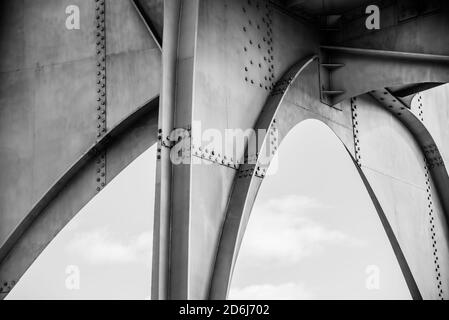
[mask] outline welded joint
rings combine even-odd
[[[343,111],[335,107],[335,97],[339,96],[345,93],[345,91],[340,89],[336,89],[336,87],[332,80],[332,74],[337,70],[341,68],[345,67],[345,63],[335,62],[331,54],[327,53],[325,49],[320,51],[319,68],[318,72],[319,78],[320,101],[324,104],[334,108],[341,111]]]

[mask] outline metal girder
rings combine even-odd
[[[434,0],[425,1],[405,0],[385,0],[369,2],[362,6],[344,12],[339,21],[339,29],[331,33],[323,35],[327,44],[336,46],[357,47],[368,49],[439,54],[447,54],[448,45],[443,42],[436,43],[431,40],[437,35],[444,35],[449,26],[448,20],[449,6],[446,1]],[[379,10],[380,29],[368,29],[365,24],[369,16],[365,10],[369,4],[378,6]]]
[[[96,189],[91,187],[89,183],[89,176],[95,168],[98,156],[107,150],[108,164],[108,183],[122,170],[139,155],[154,144],[157,140],[157,123],[159,96],[151,100],[121,121],[113,128],[103,135],[101,139],[87,150],[54,184],[34,206],[24,219],[15,228],[4,243],[0,247],[0,281],[16,284],[25,271],[54,237],[65,225],[64,218],[70,220],[86,203],[98,193]],[[9,292],[0,292],[1,299]],[[69,196],[71,203],[67,202]],[[39,248],[36,252],[34,247]]]
[[[354,138],[358,144],[358,151],[363,156],[356,162],[363,173],[362,179],[366,179],[368,189],[381,219],[386,219],[391,225],[391,229],[398,240],[397,244],[402,250],[406,259],[418,291],[414,290],[401,262],[401,255],[396,254],[413,298],[436,299],[448,298],[446,293],[440,291],[443,286],[447,292],[448,269],[446,268],[448,259],[447,216],[436,178],[441,180],[443,176],[435,177],[430,173],[434,166],[429,163],[426,158],[435,154],[434,147],[430,149],[421,147],[426,143],[417,139],[427,139],[425,132],[416,132],[421,127],[416,125],[414,116],[409,118],[407,106],[402,104],[390,105],[399,101],[394,97],[383,98],[387,94],[383,91],[378,93],[378,100],[370,95],[364,95],[351,99],[356,132]],[[378,101],[388,103],[387,107],[380,106]],[[446,112],[439,108],[442,117]],[[390,240],[394,250],[395,242]],[[441,158],[431,163],[441,162]],[[409,120],[407,125],[403,119]],[[390,110],[395,110],[393,115]]]
[[[0,41],[5,48],[0,56],[0,163],[2,167],[0,185],[0,283],[16,283],[31,264],[65,225],[77,214],[80,209],[133,160],[157,141],[157,98],[160,88],[160,51],[129,1],[85,1],[79,7],[84,27],[75,31],[65,29],[64,1],[58,2],[40,0],[30,3],[4,1],[1,5],[2,29]],[[4,297],[8,292],[1,292],[0,297]]]
[[[142,119],[149,116],[154,119],[157,117],[159,100],[159,97],[156,97],[138,109],[123,120],[103,136],[92,146],[65,172],[33,207],[26,217],[20,223],[11,234],[6,242],[0,246],[0,264],[19,239],[34,221],[49,204],[50,202],[55,201],[55,199],[62,190],[68,186],[71,181],[83,168],[88,163],[93,161],[109,147],[131,131]],[[153,141],[156,141],[154,133]]]
[[[413,1],[384,1],[379,3],[381,25],[379,30],[368,30],[365,26],[366,14],[363,7],[345,12],[339,20],[339,31],[323,34],[321,50],[327,61],[345,64],[344,68],[335,69],[330,71],[328,88],[323,89],[331,104],[335,104],[342,100],[385,87],[400,86],[417,87],[424,83],[445,83],[449,81],[449,45],[447,41],[433,41],[438,38],[444,39],[449,32],[449,5],[438,1],[432,1],[420,3]],[[414,11],[413,16],[406,13]]]
[[[417,83],[419,84],[414,84],[402,86],[393,87],[387,88],[393,95],[402,99],[412,96],[420,92],[434,88],[443,85],[443,83]]]
[[[163,140],[176,128],[191,129],[192,141],[199,137],[201,144],[195,144],[194,152],[207,145],[207,141],[201,140],[203,132],[208,129],[218,130],[224,135],[226,130],[253,128],[259,112],[268,96],[273,93],[274,86],[289,64],[297,60],[297,56],[310,56],[318,47],[318,39],[310,36],[305,30],[313,30],[305,25],[304,30],[296,30],[295,26],[302,26],[299,22],[287,16],[280,30],[274,29],[274,19],[281,15],[268,3],[244,2],[232,0],[224,4],[219,0],[201,1],[167,1],[165,5],[163,68],[160,120],[160,132]],[[152,298],[163,299],[207,299],[209,292],[214,260],[233,180],[238,171],[233,167],[212,162],[208,165],[183,164],[173,165],[170,160],[170,149],[161,147],[159,154],[156,194],[153,282]],[[235,155],[222,154],[235,160],[243,158],[242,149]],[[193,122],[199,122],[203,125],[201,130],[192,126]],[[275,42],[274,34],[279,35]],[[255,173],[263,176],[262,171]],[[291,37],[298,37],[294,42]],[[277,59],[282,56],[282,62]]]
[[[144,22],[149,32],[154,40],[158,46],[161,51],[162,49],[162,35],[163,31],[162,27],[163,21],[163,1],[155,0],[157,1],[139,0],[130,0]]]
[[[195,27],[198,19],[198,0],[186,1],[173,0],[164,2],[164,39],[162,83],[159,119],[159,134],[161,138],[158,145],[158,159],[157,163],[153,253],[152,286],[152,299],[186,299],[189,295],[188,280],[189,262],[188,248],[189,240],[189,219],[190,203],[188,199],[190,192],[190,164],[172,165],[170,157],[170,149],[163,147],[162,143],[171,133],[174,128],[188,128],[191,123],[193,97],[187,88],[191,87],[194,71],[194,46],[196,35]]]
[[[284,92],[284,86],[291,84],[278,78],[280,70],[284,73],[287,65],[296,61],[298,56],[308,56],[319,51],[317,38],[312,36],[317,30],[292,20],[282,12],[276,12],[272,17],[267,6],[267,19],[259,6],[230,0],[225,6],[219,1],[200,1],[194,3],[178,1],[167,3],[165,12],[163,93],[161,103],[160,133],[162,142],[174,128],[192,129],[191,136],[201,134],[190,127],[194,120],[202,120],[207,128],[254,128],[268,93],[271,97]],[[171,165],[169,158],[169,149],[160,144],[158,170],[153,277],[153,298],[163,299],[225,297],[239,244],[235,237],[242,237],[246,218],[249,214],[252,201],[248,200],[255,197],[264,170],[243,164],[235,173],[235,168],[210,161],[211,165]],[[330,108],[319,102],[318,70],[308,68],[307,92],[287,93],[284,102],[297,108],[289,114],[284,114],[278,130],[285,130],[300,118],[317,118],[332,126],[350,151],[354,146],[351,110],[340,91],[344,91],[349,97],[369,91],[378,86],[428,82],[435,77],[419,73],[433,64],[432,72],[441,61],[419,57],[401,56],[373,58],[373,51],[367,54],[341,52],[328,47],[327,52],[332,59],[320,61],[321,67],[330,70],[330,83],[337,84],[324,89],[325,94],[336,95],[336,102],[342,102],[337,108]],[[413,276],[399,246],[391,242],[415,298],[419,297],[414,288]],[[227,222],[230,206],[242,207],[245,212],[242,222]],[[370,59],[374,79],[350,79],[363,69],[363,63]],[[397,78],[385,74],[393,64],[400,71],[413,67],[412,74]],[[229,244],[224,239],[226,233],[222,230],[222,223],[240,234],[229,236]],[[196,144],[192,151],[204,153],[200,158],[215,156],[210,152],[204,152]],[[248,184],[240,182],[238,191],[233,182],[253,178]],[[259,21],[267,26],[268,37],[261,29]],[[263,74],[264,57],[270,74]],[[386,227],[390,240],[397,236]],[[345,83],[357,81],[357,87],[352,88]],[[378,68],[385,60],[391,60],[391,64]],[[395,123],[391,128],[403,130]],[[282,62],[278,62],[276,55],[281,56]],[[349,61],[338,61],[340,56]],[[346,78],[339,75],[345,70]],[[274,79],[276,84],[266,84]],[[214,279],[210,288],[209,278]],[[278,25],[270,25],[274,19]],[[444,70],[439,74],[443,79]]]
[[[401,121],[414,137],[422,150],[423,155],[427,162],[429,171],[437,188],[437,192],[441,201],[446,217],[446,222],[449,223],[449,193],[446,191],[449,190],[449,178],[447,170],[439,149],[430,133],[425,126],[422,121],[411,112],[409,107],[387,89],[381,90],[374,90],[370,93],[384,108],[390,112]]]
[[[360,157],[359,124],[352,122],[356,108],[347,101],[368,91],[382,103],[386,92],[371,91],[381,88],[393,88],[387,94],[393,112],[414,136],[426,157],[426,168],[435,182],[447,218],[449,199],[443,191],[449,189],[448,176],[438,148],[427,130],[392,93],[409,95],[423,89],[449,82],[449,51],[447,42],[433,42],[434,37],[444,38],[449,32],[447,11],[424,4],[418,12],[400,2],[399,17],[392,13],[398,5],[393,1],[383,1],[381,31],[368,31],[364,28],[363,11],[354,13],[340,12],[359,4],[356,0],[324,2],[325,6],[307,1],[267,1],[264,6],[253,2],[206,0],[131,0],[147,30],[140,23],[129,2],[108,2],[113,9],[111,16],[132,15],[122,24],[116,21],[106,26],[114,31],[107,35],[105,31],[105,2],[94,8],[102,14],[96,17],[96,44],[90,42],[90,32],[81,33],[84,41],[74,57],[71,50],[50,60],[45,47],[42,55],[17,61],[11,58],[18,66],[2,65],[2,81],[10,81],[7,74],[38,67],[33,75],[55,68],[52,64],[68,56],[79,64],[89,61],[75,91],[84,93],[83,98],[90,104],[91,98],[101,104],[97,110],[86,110],[82,124],[99,139],[43,195],[0,247],[0,281],[5,283],[8,291],[47,244],[93,195],[107,183],[104,167],[108,158],[108,181],[146,148],[159,136],[156,187],[152,296],[157,299],[202,298],[226,298],[239,248],[254,200],[267,168],[258,164],[239,163],[238,158],[224,158],[197,145],[191,147],[192,156],[210,161],[210,166],[172,165],[170,158],[171,146],[165,142],[174,128],[184,128],[193,136],[202,134],[191,129],[194,120],[203,121],[207,128],[252,128],[286,132],[302,120],[311,118],[320,119],[335,131],[352,156],[379,214],[414,298],[421,296],[403,251],[400,230],[394,230],[375,193],[383,190],[371,182],[383,184],[367,174]],[[154,99],[121,122],[126,109],[142,102],[148,93],[159,90],[158,74],[139,88],[134,84],[150,74],[137,71],[135,78],[121,76],[132,68],[138,69],[158,61],[162,47],[164,43],[162,84],[159,114]],[[341,13],[338,24],[341,29],[325,35],[318,30],[320,26],[305,25],[278,9],[281,2],[294,11],[299,8],[318,21],[321,15]],[[127,38],[129,30],[137,32],[148,43],[131,43],[135,38]],[[26,100],[23,108],[8,109],[14,117],[17,110],[23,112],[21,120],[28,117]],[[42,106],[55,106],[45,99],[53,94],[37,94]],[[106,93],[106,75],[119,78]],[[288,66],[304,55],[313,57],[287,70]],[[300,73],[307,79],[306,90],[295,80]],[[45,80],[26,78],[21,83],[46,84]],[[5,106],[17,104],[18,98],[14,95]],[[403,127],[395,123],[390,126],[402,134]],[[107,60],[105,37],[111,52]],[[67,114],[58,114],[57,120],[68,118]],[[46,136],[40,148],[53,138]],[[156,54],[150,59],[147,54],[152,49]],[[93,113],[95,128],[89,126]],[[156,44],[145,34],[148,29]],[[24,148],[18,152],[21,157],[28,150]],[[317,54],[321,54],[319,64],[315,64]],[[69,101],[65,95],[56,101]],[[82,86],[87,78],[88,90]],[[39,68],[41,60],[48,64]],[[115,127],[107,132],[107,124]],[[72,60],[64,61],[70,67]]]
[[[239,172],[244,173],[250,173],[242,175],[240,174],[235,176],[225,219],[217,252],[217,256],[213,276],[211,282],[210,299],[225,299],[229,290],[232,273],[236,260],[248,219],[262,181],[257,176],[257,170],[263,163],[267,168],[270,162],[260,160],[260,156],[255,164],[244,164],[239,168]],[[275,116],[287,93],[290,87],[307,67],[319,57],[313,56],[297,63],[279,80],[272,93],[266,103],[259,117],[255,126],[257,130],[262,129],[266,130],[275,123]],[[259,150],[260,155],[265,154],[264,150]],[[269,139],[268,133],[263,140]],[[254,143],[250,140],[249,144]],[[266,145],[265,140],[263,145]]]
[[[412,271],[409,265],[396,235],[387,217],[383,208],[376,195],[376,193],[373,189],[369,180],[366,175],[361,168],[360,164],[357,160],[353,158],[353,161],[371,199],[380,219],[382,225],[384,229],[394,252],[399,265],[410,293],[413,300],[422,300],[423,298]]]
[[[330,86],[342,90],[334,95],[332,100],[332,104],[336,104],[341,101],[353,97],[375,90],[387,87],[391,87],[422,84],[425,83],[445,83],[449,82],[449,55],[427,54],[423,53],[391,51],[346,47],[322,46],[321,49],[332,63],[337,63],[345,66],[330,71]]]
[[[258,164],[253,165],[244,165],[239,172],[249,172],[249,174],[239,175],[234,178],[234,184],[228,205],[226,219],[224,223],[216,258],[214,272],[211,283],[210,299],[226,299],[238,253],[258,190],[262,182],[255,173]],[[298,63],[278,82],[286,85],[281,89],[275,91],[279,94],[268,100],[254,128],[266,128],[274,122],[282,133],[279,142],[297,122],[293,118],[292,111],[285,112],[287,115],[280,114],[284,112],[281,107],[286,96],[291,95],[298,98],[297,93],[287,93],[291,85],[299,75],[296,86],[302,81],[300,73],[318,57],[314,57],[306,62]],[[416,283],[412,272],[408,264],[397,238],[368,180],[361,169],[359,162],[354,159],[355,155],[348,151],[351,156],[372,199],[397,258],[411,293],[414,299],[421,299],[422,297]],[[304,81],[308,83],[314,82],[309,75],[305,75]],[[319,109],[324,110],[324,114],[332,109],[325,108],[323,104]],[[350,151],[350,142],[343,139],[345,145]],[[329,125],[332,123],[324,117],[320,119]],[[338,136],[343,138],[345,134],[337,130]],[[348,113],[347,109],[342,106],[343,113]],[[304,92],[301,96],[308,96]],[[305,119],[296,119],[301,121]]]

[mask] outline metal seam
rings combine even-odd
[[[96,65],[97,77],[96,85],[97,95],[97,106],[96,104],[97,116],[96,122],[97,130],[97,141],[101,139],[107,132],[107,116],[106,112],[107,110],[106,73],[106,34],[105,11],[106,9],[105,0],[95,0],[96,46],[96,51],[97,61]],[[106,186],[106,150],[99,155],[99,156],[96,162],[96,176],[97,192],[100,192]]]
[[[438,165],[440,161],[436,161],[440,158],[442,163],[441,155],[440,157],[438,154],[436,158],[430,157],[429,153],[439,152],[435,145],[431,145],[424,149],[424,164],[426,183],[426,189],[428,205],[428,214],[430,230],[431,234],[433,259],[436,283],[437,284],[438,296],[441,300],[444,300],[444,295],[439,262],[438,247],[436,236],[435,214],[433,201],[432,192],[430,173],[429,169],[431,169]],[[422,97],[419,93],[418,100],[419,116],[422,122],[423,120],[424,122]]]
[[[436,283],[437,283],[438,295],[441,300],[444,300],[443,286],[442,285],[440,267],[439,263],[438,246],[436,237],[436,233],[435,216],[433,200],[431,190],[432,190],[431,185],[430,174],[427,161],[426,157],[424,159],[425,166],[424,164],[426,183],[426,187],[428,206],[428,212],[430,229],[432,242],[432,250],[435,275]]]
[[[359,127],[358,120],[357,105],[356,101],[357,103],[356,97],[350,99],[353,128],[354,150],[355,154],[354,154],[357,165],[360,167],[362,166],[361,161],[361,150],[360,146]]]

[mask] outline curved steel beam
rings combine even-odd
[[[237,253],[243,236],[243,232],[259,188],[262,181],[256,174],[256,170],[257,164],[242,164],[239,170],[240,174],[236,175],[234,179],[234,186],[231,193],[225,221],[223,227],[221,238],[219,242],[215,264],[214,272],[212,277],[210,295],[210,299],[224,299],[227,295],[230,284],[232,272],[237,257]],[[255,129],[268,129],[272,125],[276,114],[285,97],[288,90],[292,84],[308,66],[319,57],[315,55],[294,65],[277,83],[266,103],[255,125]],[[251,172],[242,179],[241,173]],[[248,145],[258,145],[251,140]],[[257,161],[260,162],[260,154]],[[266,140],[267,136],[263,138]]]
[[[87,167],[102,153],[116,145],[120,148],[126,141],[127,135],[131,133],[133,139],[136,133],[132,133],[134,129],[139,130],[139,126],[149,126],[140,122],[149,120],[149,124],[154,127],[151,137],[145,137],[149,142],[148,146],[154,144],[157,140],[157,124],[159,97],[156,96],[124,119],[87,150],[53,185],[38,202],[34,205],[32,209],[11,233],[7,239],[0,247],[0,280],[7,281],[6,277],[2,268],[5,263],[14,253],[17,244],[24,239],[35,222],[56,199],[63,191],[68,189],[82,172]],[[33,252],[35,256],[25,257],[25,260],[30,259],[27,263],[27,268],[34,260],[51,240],[51,238],[44,246],[39,248],[40,252]],[[61,230],[63,226],[59,226],[57,231],[52,230],[53,237]],[[0,292],[0,297],[6,296],[6,292]],[[133,158],[138,155],[133,154],[126,157]],[[113,169],[120,171],[122,168],[119,166]],[[111,176],[115,176],[119,172],[112,172]],[[17,271],[21,276],[25,270]],[[17,282],[18,276],[13,280],[8,280]],[[95,193],[87,197],[90,199]],[[84,202],[80,207],[85,206]],[[134,141],[134,145],[139,144]],[[75,201],[84,201],[75,199]],[[17,266],[18,270],[21,267]]]
[[[257,193],[262,181],[256,173],[257,172],[256,165],[244,164],[240,170],[240,174],[234,179],[234,186],[229,201],[226,218],[223,226],[222,233],[218,248],[214,271],[211,283],[210,296],[211,299],[223,299],[227,296],[233,271],[243,236]],[[414,299],[421,299],[422,297],[416,282],[397,239],[375,194],[360,168],[355,162],[354,156],[348,151],[360,174],[362,179],[373,202],[396,256],[409,289]],[[267,102],[257,122],[256,128],[265,129],[271,126],[286,94],[293,80],[297,78],[304,69],[316,59],[316,56],[305,63],[301,63],[293,67],[279,82],[270,98]],[[242,179],[244,172],[249,173],[247,178]]]
[[[435,184],[439,198],[440,198],[448,226],[449,228],[449,193],[446,191],[449,190],[449,176],[441,154],[432,136],[423,123],[411,112],[406,104],[392,94],[387,88],[383,90],[375,90],[370,93],[383,107],[394,115],[406,127],[420,147],[426,160],[431,175]]]
[[[383,227],[397,259],[408,288],[413,300],[422,300],[423,298],[416,282],[414,278],[411,270],[407,262],[404,254],[401,248],[398,240],[378,199],[368,180],[363,171],[357,163],[357,162],[348,150],[347,150],[366,188],[376,210],[380,219],[381,223]]]

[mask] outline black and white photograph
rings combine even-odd
[[[145,310],[158,310],[168,319],[288,319],[277,313],[298,303],[331,302],[449,300],[449,111],[449,1],[437,0],[0,0],[0,301],[0,307],[20,301],[60,302],[75,306],[81,301],[141,301]]]

